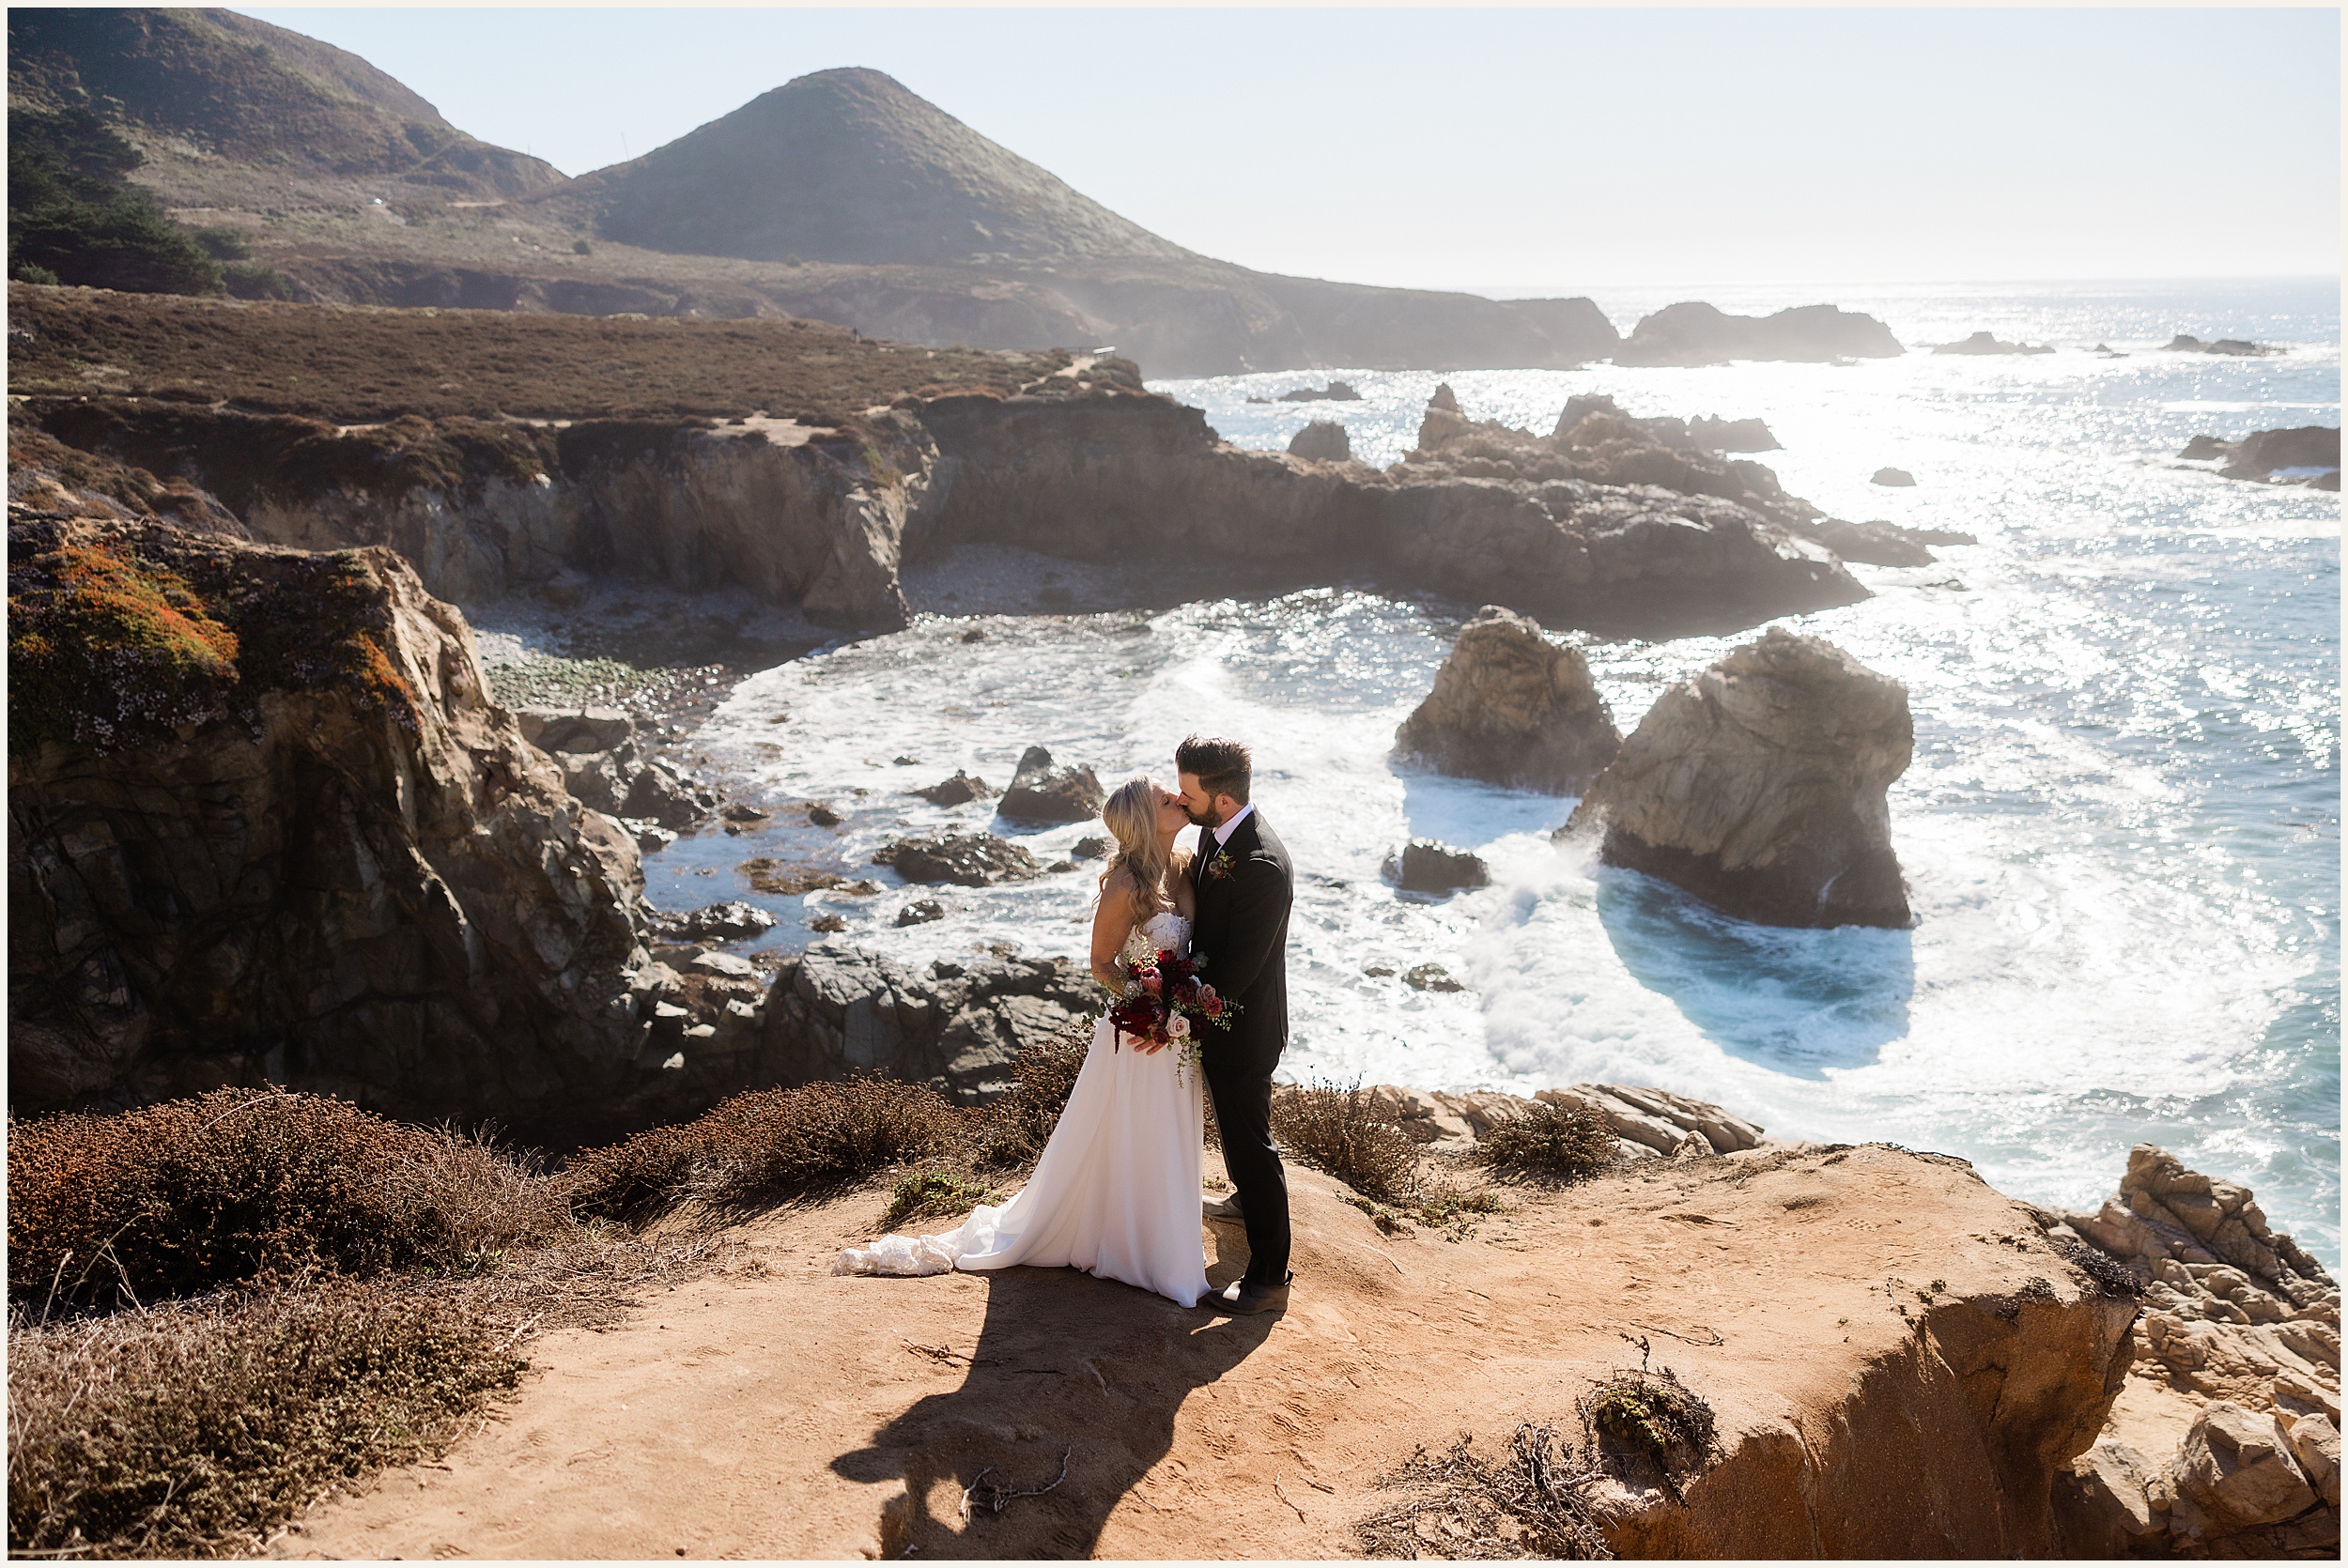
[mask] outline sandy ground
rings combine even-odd
[[[768,1218],[744,1230],[745,1262],[660,1296],[624,1329],[550,1334],[531,1352],[540,1371],[511,1406],[437,1466],[391,1472],[361,1495],[331,1498],[273,1547],[278,1556],[569,1558],[903,1557],[1327,1558],[1360,1554],[1351,1525],[1390,1499],[1374,1480],[1422,1442],[1437,1447],[1465,1428],[1498,1441],[1523,1417],[1573,1425],[1573,1399],[1610,1366],[1638,1363],[1623,1334],[1646,1334],[1662,1363],[1712,1400],[1725,1432],[1800,1422],[1844,1400],[1861,1363],[1899,1347],[1909,1330],[1897,1303],[1931,1281],[1955,1291],[2011,1289],[2053,1267],[2025,1213],[1954,1162],[1869,1146],[1844,1153],[1647,1163],[1567,1191],[1529,1192],[1469,1238],[1383,1236],[1327,1176],[1291,1168],[1298,1284],[1288,1314],[1231,1320],[1066,1269],[897,1280],[831,1276],[837,1248],[869,1239],[886,1198],[881,1189]],[[1213,1281],[1235,1279],[1245,1258],[1236,1227],[1207,1227]],[[1038,1487],[1066,1474],[1051,1492],[965,1512],[965,1486]]]

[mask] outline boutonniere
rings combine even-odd
[[[1228,849],[1219,850],[1210,861],[1207,869],[1209,877],[1213,880],[1228,880],[1234,873],[1234,861]]]

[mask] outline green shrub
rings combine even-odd
[[[65,283],[139,292],[213,294],[222,286],[218,266],[196,238],[171,221],[154,193],[126,181],[143,160],[141,154],[89,109],[77,107],[53,113],[12,104],[8,111],[8,266],[11,276],[23,276],[28,266]]]
[[[905,1177],[898,1183],[881,1222],[884,1231],[893,1231],[912,1218],[928,1215],[946,1217],[965,1215],[980,1205],[996,1201],[996,1195],[991,1188],[946,1170],[931,1169]]]
[[[560,1187],[472,1137],[387,1121],[332,1098],[224,1088],[198,1097],[107,1115],[69,1115],[10,1124],[8,1142],[8,1285],[11,1299],[46,1314],[54,1306],[155,1302],[307,1266],[361,1276],[413,1267],[453,1273],[482,1267],[504,1247],[563,1238],[574,1230]]]
[[[29,261],[15,263],[11,274],[19,281],[39,284],[58,285],[62,280],[49,269]]]
[[[1583,1105],[1537,1101],[1526,1115],[1500,1123],[1475,1146],[1475,1158],[1487,1164],[1567,1181],[1578,1181],[1593,1175],[1617,1159],[1614,1135],[1602,1119]]]
[[[1322,1083],[1275,1092],[1272,1105],[1272,1127],[1281,1147],[1371,1197],[1391,1200],[1405,1197],[1418,1186],[1419,1147],[1391,1106],[1356,1084],[1343,1086]]]
[[[255,1554],[270,1528],[296,1514],[331,1483],[441,1453],[469,1416],[516,1385],[526,1363],[504,1349],[512,1338],[479,1322],[456,1297],[394,1282],[332,1281],[273,1285],[227,1299],[45,1325],[18,1311],[8,1329],[8,1529],[11,1555],[141,1557]]]
[[[214,260],[224,262],[251,260],[253,253],[249,239],[242,230],[228,225],[208,225],[193,228],[188,232],[193,242]]]
[[[224,284],[228,293],[237,299],[290,300],[295,297],[291,281],[277,269],[256,262],[239,260],[230,262],[223,268]]]
[[[588,1212],[632,1219],[689,1197],[725,1207],[781,1199],[878,1173],[889,1166],[946,1151],[966,1135],[965,1115],[925,1085],[861,1076],[842,1082],[748,1092],[722,1102],[696,1121],[677,1127],[654,1129],[607,1148],[582,1152],[566,1167],[574,1203]]]

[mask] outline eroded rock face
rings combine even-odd
[[[570,796],[558,768],[490,699],[467,624],[387,549],[311,556],[162,526],[23,520],[10,527],[12,640],[10,1098],[15,1112],[116,1104],[263,1081],[340,1095],[385,1115],[425,1120],[493,1117],[522,1137],[602,1129],[619,1106],[659,1103],[659,1070],[644,1060],[658,979],[642,940],[639,852],[616,823]],[[174,660],[125,665],[104,583],[178,605],[156,628],[192,627]],[[128,682],[170,702],[121,709],[106,693]],[[45,654],[21,640],[46,624],[53,638]]]
[[[521,709],[514,715],[525,738],[554,758],[563,770],[567,790],[592,808],[623,820],[644,850],[706,819],[718,799],[714,792],[689,783],[649,755],[634,735],[634,721],[625,711],[605,706],[574,710]],[[646,824],[672,831],[666,835],[648,835]]]
[[[1125,397],[1043,402],[954,396],[924,404],[919,416],[941,453],[931,506],[906,540],[909,552],[968,542],[1000,543],[1077,559],[1204,561],[1248,588],[1328,582],[1336,570],[1585,625],[1659,629],[1752,625],[1758,614],[1857,601],[1866,592],[1824,548],[1789,535],[1754,509],[1708,495],[1661,489],[1679,469],[1658,469],[1652,480],[1601,484],[1554,450],[1482,466],[1476,451],[1417,453],[1383,474],[1220,445],[1199,413],[1155,398]],[[1721,464],[1691,448],[1681,463]],[[1537,445],[1542,438],[1514,431],[1509,439]]]
[[[1909,762],[1914,736],[1904,686],[1866,669],[1830,643],[1772,629],[1759,641],[1736,651],[1694,680],[1670,689],[1658,701],[1577,807],[1568,830],[1604,824],[1603,859],[1671,882],[1737,917],[1784,926],[1907,926],[1910,915],[1898,862],[1891,843],[1885,791]]]
[[[862,949],[824,944],[786,962],[772,983],[764,1012],[762,1053],[787,1083],[842,1078],[857,1070],[930,1083],[960,1102],[976,1103],[1008,1091],[1019,1049],[1053,1038],[1099,1009],[1104,994],[1081,967],[1067,960],[993,959],[965,965],[940,961],[922,972]]]
[[[2339,1537],[2340,1294],[2328,1273],[2286,1234],[2272,1230],[2248,1188],[2191,1170],[2156,1145],[2133,1148],[2118,1190],[2096,1212],[2067,1214],[2056,1234],[2074,1233],[2124,1269],[2139,1286],[2141,1314],[2121,1415],[2057,1485],[2058,1516],[2071,1555],[2336,1556]]]

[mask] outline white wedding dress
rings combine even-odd
[[[1188,1307],[1207,1294],[1200,1211],[1203,1111],[1201,1076],[1177,1046],[1146,1054],[1120,1041],[1105,1015],[1098,1025],[1067,1104],[1027,1184],[1003,1206],[980,1206],[960,1227],[937,1236],[885,1236],[871,1248],[843,1250],[833,1272],[900,1275],[1030,1267],[1072,1267],[1156,1292]],[[1171,913],[1155,915],[1128,938],[1127,961],[1148,962],[1159,950],[1188,951],[1189,922]]]

